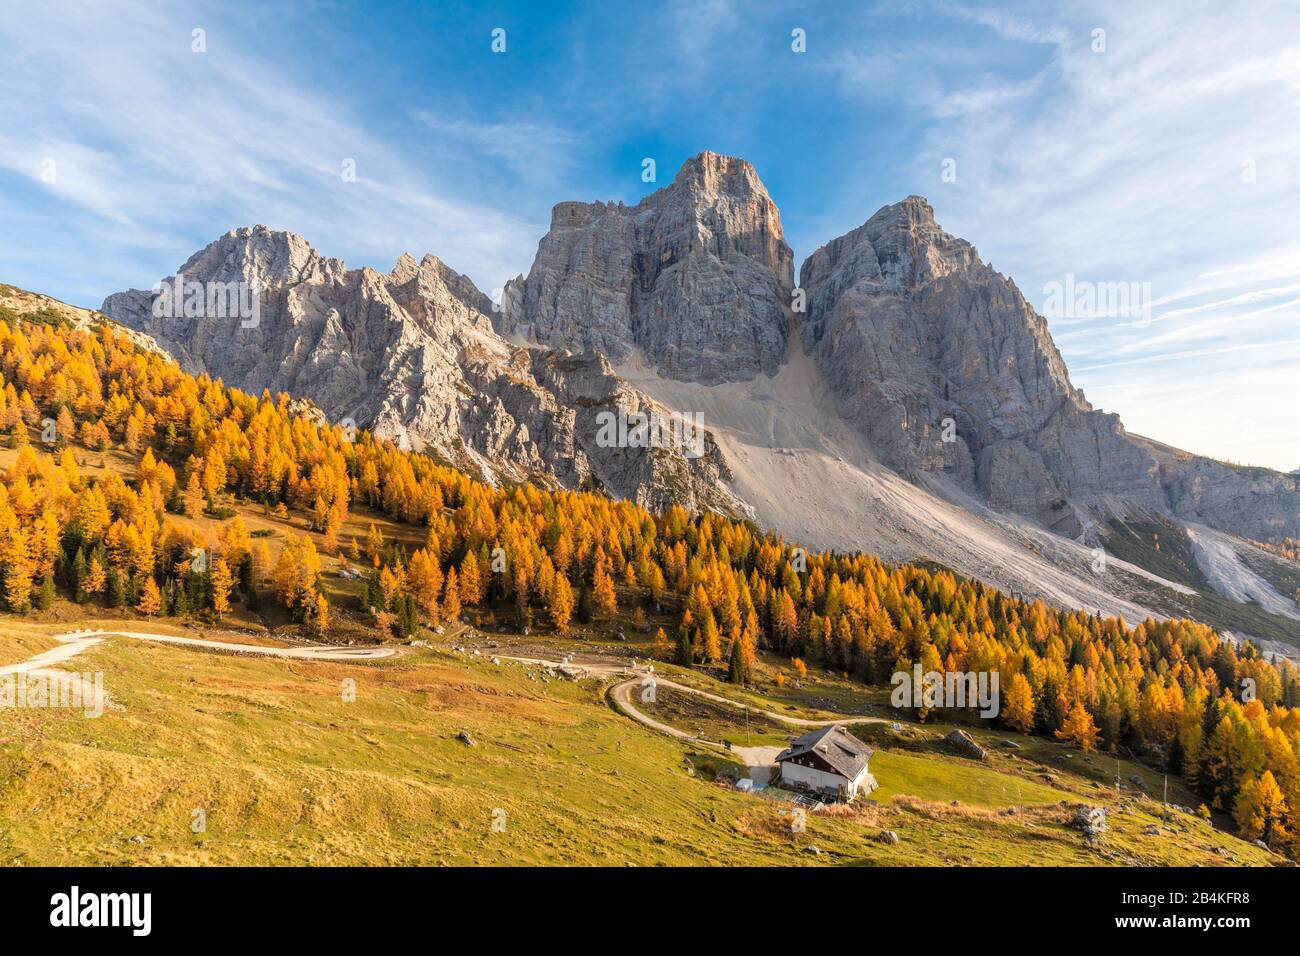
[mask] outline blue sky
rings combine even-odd
[[[529,266],[553,204],[564,199],[636,199],[670,180],[683,159],[705,148],[749,158],[775,198],[797,261],[887,204],[913,192],[929,197],[944,228],[968,239],[1043,312],[1052,283],[1137,283],[1151,308],[1104,316],[1083,308],[1047,316],[1076,382],[1096,405],[1121,414],[1129,429],[1205,454],[1292,470],[1300,463],[1300,11],[1294,3],[1252,2],[1248,15],[1219,3],[760,3],[725,0],[609,3],[138,4],[49,2],[0,21],[0,279],[93,307],[110,291],[151,285],[228,228],[260,222],[304,234],[322,253],[387,270],[402,251],[433,252],[490,292]],[[656,160],[659,183],[641,182],[642,159]],[[491,52],[493,29],[505,29],[506,53]],[[806,31],[806,53],[791,50],[793,29]],[[193,30],[205,30],[206,52],[193,52]],[[356,160],[356,181],[340,176],[344,160]]]

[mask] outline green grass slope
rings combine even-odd
[[[614,711],[594,679],[576,683],[549,678],[539,669],[436,648],[369,665],[297,662],[216,654],[110,638],[69,665],[79,671],[101,671],[115,706],[98,719],[60,710],[0,709],[0,865],[76,864],[446,864],[677,865],[1273,863],[1277,859],[1184,813],[1164,822],[1158,802],[1109,789],[1104,768],[1058,767],[1037,759],[1030,747],[979,763],[943,751],[940,727],[881,728],[872,769],[881,785],[875,802],[810,814],[798,833],[787,805],[738,793],[715,780],[727,758],[643,728]],[[1097,845],[1088,844],[1066,822],[1079,801],[1110,807],[1113,831]],[[3,619],[9,657],[41,644],[41,627]],[[876,838],[883,829],[901,835],[895,846]],[[193,830],[198,808],[207,814],[203,832]],[[463,729],[476,740],[472,747],[456,739]]]

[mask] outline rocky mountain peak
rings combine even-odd
[[[397,259],[393,268],[389,274],[389,279],[398,282],[405,282],[419,274],[420,264],[410,252],[403,252]]]
[[[754,195],[771,202],[766,189],[753,165],[742,158],[728,156],[709,151],[702,152],[684,161],[669,188],[697,190],[706,196],[716,197],[724,194],[741,195]]]
[[[769,269],[786,288],[793,286],[793,256],[784,238],[778,210],[753,166],[746,160],[703,151],[686,161],[669,187],[647,198],[646,203],[656,203],[669,214],[661,216],[661,234],[678,228],[677,215],[685,214],[694,218],[696,242],[722,260],[734,254],[752,259]]]
[[[891,210],[898,215],[906,215],[917,220],[926,221],[933,223],[935,219],[933,207],[927,198],[916,194],[911,194],[898,202],[884,207],[878,211],[877,215]]]
[[[821,247],[806,260],[801,268],[800,283],[804,290],[830,279],[842,283],[849,280],[873,282],[896,291],[915,289],[926,283],[958,272],[988,270],[971,244],[944,231],[937,223],[932,206],[924,197],[910,196],[902,201],[882,207],[861,226]]]
[[[231,230],[195,254],[177,270],[188,278],[202,277],[202,281],[238,281],[257,282],[263,287],[272,287],[339,276],[346,270],[342,260],[323,258],[301,235],[281,230],[274,230],[260,224]]]
[[[508,283],[496,324],[502,334],[577,351],[599,350],[618,363],[639,350],[663,376],[711,384],[775,373],[786,353],[793,268],[791,252],[784,239],[777,209],[750,163],[706,151],[686,161],[672,183],[631,206],[610,202],[563,202],[553,208],[551,231],[543,238],[529,276]]]
[[[1118,417],[1093,411],[1075,388],[1045,323],[1010,280],[984,263],[973,245],[942,230],[928,201],[914,196],[882,208],[859,227],[819,248],[801,268],[801,284],[809,299],[802,340],[826,375],[843,415],[860,427],[886,462],[908,474],[939,470],[976,489],[992,504],[1061,525],[1075,521],[1065,503],[1119,490],[1142,505],[1157,506],[1161,500],[1150,458],[1126,440]]]

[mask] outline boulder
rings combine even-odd
[[[1082,805],[1076,808],[1069,825],[1081,831],[1089,839],[1101,836],[1106,830],[1107,824],[1107,816],[1105,808]]]
[[[943,739],[964,755],[979,760],[986,760],[988,755],[986,750],[974,740],[971,736],[961,729],[954,729]]]

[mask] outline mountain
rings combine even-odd
[[[1116,510],[1169,513],[1253,538],[1293,536],[1300,528],[1300,491],[1292,477],[1259,469],[1247,472],[1128,436],[1118,416],[1096,411],[1073,385],[1044,319],[1034,311],[1011,280],[984,263],[973,246],[942,231],[925,199],[913,196],[879,211],[862,226],[818,249],[801,267],[801,283],[809,302],[801,339],[832,386],[840,413],[868,437],[884,462],[905,473],[940,471],[975,489],[993,509],[1021,513],[1071,536]],[[953,422],[949,441],[944,441],[944,420]]]
[[[881,209],[858,228],[818,249],[799,270],[805,309],[796,312],[778,213],[751,164],[705,152],[687,161],[673,183],[635,205],[560,202],[528,276],[511,281],[493,323],[511,340],[602,351],[619,375],[666,406],[705,418],[732,476],[728,486],[764,524],[814,546],[870,550],[894,560],[932,559],[1006,589],[1040,595],[1061,606],[1095,607],[1130,617],[1164,613],[1211,614],[1242,632],[1300,642],[1287,571],[1244,538],[1267,540],[1296,534],[1300,505],[1295,478],[1261,469],[1241,469],[1178,451],[1126,432],[1119,417],[1093,408],[1072,382],[1046,323],[1009,279],[987,265],[972,245],[941,230],[927,201],[915,196]],[[1262,620],[1226,605],[1202,608],[1207,593],[1265,610]],[[1097,546],[1106,548],[1107,571],[1095,572]]]
[[[1062,532],[1077,536],[1084,525],[1075,509],[1099,496],[1116,495],[1144,508],[1161,506],[1151,461],[1126,439],[1119,417],[1094,411],[1073,385],[1045,324],[1010,281],[982,262],[973,246],[940,230],[925,199],[912,197],[876,212],[864,225],[817,250],[801,268],[801,286],[808,295],[808,317],[801,340],[831,384],[840,413],[864,433],[885,463],[905,473],[941,471],[978,490],[992,508],[1029,515]]]
[[[507,284],[497,325],[505,335],[522,336],[551,347],[601,351],[617,363],[639,350],[653,367],[668,378],[710,384],[751,379],[758,373],[774,374],[785,358],[793,277],[791,250],[784,240],[777,209],[750,163],[705,151],[685,163],[671,185],[659,190],[632,207],[611,203],[562,202],[554,207],[550,230],[541,242],[531,271]]]
[[[513,346],[492,330],[490,301],[469,280],[434,257],[402,256],[388,275],[368,268],[348,270],[340,259],[323,257],[300,236],[258,226],[232,230],[190,258],[161,288],[205,292],[235,284],[254,308],[218,315],[209,309],[187,318],[181,308],[158,308],[156,292],[133,290],[108,296],[101,310],[117,322],[150,335],[191,373],[205,373],[250,393],[284,392],[313,401],[332,423],[350,422],[418,450],[427,450],[487,480],[530,480],[563,487],[599,487],[653,509],[680,502],[689,508],[737,512],[741,507],[725,489],[726,468],[706,434],[696,455],[677,447],[658,447],[653,454],[601,444],[596,423],[600,413],[652,411],[654,404],[619,379],[599,353],[572,354]]]
[[[152,292],[110,295],[102,311],[157,340],[191,371],[205,371],[245,390],[283,390],[315,401],[333,421],[348,418],[487,477],[575,488],[597,487],[655,509],[672,504],[748,516],[806,546],[871,551],[891,561],[930,560],[1016,593],[1127,617],[1187,613],[1290,653],[1300,644],[1300,611],[1290,597],[1300,581],[1280,559],[1248,543],[1300,536],[1300,482],[1292,475],[1219,463],[1128,433],[1117,415],[1094,409],[1072,382],[1047,326],[1010,279],[983,262],[973,245],[940,229],[928,201],[914,196],[885,207],[859,227],[816,250],[801,267],[798,291],[778,211],[752,164],[706,151],[686,162],[672,182],[636,204],[560,202],[528,274],[508,282],[499,308],[438,258],[403,256],[387,275],[322,257],[298,236],[259,228],[233,230],[180,268],[187,281],[255,283],[262,309],[255,327],[229,318],[158,319]],[[698,456],[680,447],[613,447],[600,436],[600,415],[621,410],[703,420],[707,436]]]

